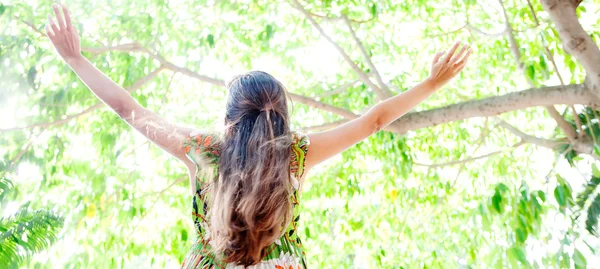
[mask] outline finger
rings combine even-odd
[[[67,30],[71,31],[73,27],[72,24],[70,14],[68,10],[65,5],[61,5],[63,10],[66,27]]]
[[[459,62],[459,63],[464,64],[466,64],[468,61],[469,56],[472,54],[472,50],[473,49],[469,48],[464,56]]]
[[[445,56],[441,59],[442,62],[447,63],[451,58],[454,54],[457,48],[461,43],[460,41],[456,41],[448,51],[447,49],[447,52]]]
[[[459,61],[462,57],[469,47],[468,45],[463,45],[458,52],[454,54],[454,56],[450,59],[450,63],[455,63]]]
[[[53,34],[49,25],[46,25],[45,28],[47,36],[51,39],[54,38],[54,32]]]
[[[437,52],[434,57],[433,60],[432,64],[436,64],[439,60],[440,58],[444,53],[444,51],[439,51],[441,52]]]
[[[466,62],[463,62],[463,63],[456,67],[455,71],[453,72],[456,74],[460,73],[466,66]]]
[[[460,72],[465,67],[468,62],[468,59],[472,52],[472,51],[470,48],[466,53],[464,57],[460,61],[455,64],[455,67],[456,71],[454,72]]]
[[[48,23],[53,31],[54,35],[57,35],[59,30],[55,23],[50,14],[47,15],[48,21]]]
[[[64,20],[60,10],[59,10],[57,5],[55,4],[53,4],[52,7],[56,16],[57,23],[58,27],[62,30],[66,29]]]

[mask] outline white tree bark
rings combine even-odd
[[[584,68],[587,74],[587,80],[588,88],[598,97],[600,97],[600,50],[598,46],[586,32],[582,27],[576,15],[576,8],[581,1],[573,0],[541,0],[543,7],[549,14],[551,19],[555,24],[564,48],[566,52],[574,56]]]
[[[507,94],[500,96],[494,96],[479,100],[472,100],[426,111],[409,113],[394,122],[396,131],[402,133],[409,131],[433,126],[444,123],[476,117],[486,117],[493,116],[512,111],[538,106],[547,106],[557,104],[579,104],[593,107],[600,108],[600,99],[596,98],[590,91],[581,84],[536,88]]]

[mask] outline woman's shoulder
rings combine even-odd
[[[290,167],[290,171],[292,175],[298,179],[302,178],[304,174],[305,166],[305,158],[308,153],[308,149],[310,144],[309,136],[305,134],[297,131],[293,131],[292,134],[292,145],[291,149],[292,151]]]
[[[292,131],[292,144],[302,148],[306,148],[308,147],[310,143],[309,136],[299,131]]]
[[[193,131],[188,135],[187,135],[184,141],[184,147],[185,153],[190,159],[196,163],[201,159],[207,158],[211,162],[217,161],[220,154],[220,146],[221,136],[218,134],[206,132],[197,131]]]

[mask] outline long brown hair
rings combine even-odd
[[[216,253],[222,255],[223,261],[246,265],[258,264],[266,254],[266,248],[282,235],[291,218],[291,203],[292,187],[289,174],[291,135],[288,123],[288,111],[285,87],[267,72],[253,71],[236,77],[227,84],[229,95],[226,107],[226,115],[225,119],[226,129],[222,142],[219,163],[218,177],[214,184],[209,214],[210,222],[210,243]]]

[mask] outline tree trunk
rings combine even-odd
[[[598,46],[586,32],[580,24],[576,14],[576,9],[581,1],[573,0],[541,0],[542,6],[549,14],[551,19],[555,24],[564,48],[566,52],[574,56],[584,68],[587,74],[586,85],[596,97],[600,98],[600,50]]]

